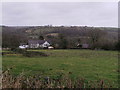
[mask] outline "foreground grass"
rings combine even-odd
[[[70,77],[65,75],[59,78],[54,79],[56,78],[43,77],[39,76],[38,75],[25,77],[23,73],[22,73],[16,77],[13,77],[9,72],[9,70],[8,70],[4,72],[3,71],[2,87],[3,88],[25,88],[23,89],[28,88],[33,88],[31,89],[36,88],[98,88],[96,89],[101,88],[101,89],[104,88],[113,88],[112,84],[111,86],[110,83],[105,83],[104,80],[89,81],[82,78],[77,78],[73,81]]]
[[[46,57],[34,57],[30,58],[28,57],[24,57],[21,55],[11,55],[3,56],[3,70],[5,70],[8,68],[12,67],[11,71],[12,75],[19,75],[22,71],[26,76],[35,75],[39,75],[54,78],[58,78],[62,75],[67,75],[74,80],[77,76],[78,77],[84,78],[89,81],[99,80],[103,80],[107,83],[109,82],[114,87],[118,87],[118,81],[117,83],[118,77],[118,53],[115,51],[102,51],[84,50],[31,50],[34,51],[40,51],[44,52],[50,56]]]

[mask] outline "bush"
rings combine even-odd
[[[29,57],[42,56],[48,56],[48,55],[42,52],[38,52],[32,51],[34,52],[30,51],[27,51],[23,53],[23,56]]]
[[[41,56],[48,56],[48,55],[42,52],[31,51],[27,51],[26,49],[23,49],[15,48],[10,50],[14,52],[12,53],[17,53],[21,54],[26,57],[30,57]]]
[[[109,82],[107,83],[106,84],[105,80],[99,79],[101,80],[89,81],[86,79],[78,77],[74,80],[73,80],[67,75],[62,76],[64,77],[53,79],[55,78],[45,77],[43,76],[42,78],[41,75],[27,76],[27,78],[23,72],[19,75],[18,76],[14,76],[10,73],[10,69],[8,70],[3,72],[2,75],[3,76],[2,79],[2,88],[4,89],[8,88],[12,89],[16,88],[20,89],[19,88],[24,90],[25,87],[25,89],[29,88],[33,89],[38,88],[38,89],[40,88],[44,90],[46,87],[46,89],[51,88],[65,88],[63,89],[70,88],[96,88],[96,89],[97,90],[97,88],[102,88],[101,89],[101,90],[105,88],[113,88],[113,84]]]
[[[116,50],[120,51],[120,39],[116,44],[116,46],[115,44]]]
[[[9,54],[17,54],[14,52],[2,52],[2,56]]]
[[[11,51],[22,54],[22,53],[26,52],[26,49],[22,49],[16,48],[11,48]]]

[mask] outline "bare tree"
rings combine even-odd
[[[101,37],[105,36],[106,34],[106,32],[101,30],[98,28],[90,28],[92,29],[88,31],[88,35],[90,38],[92,47],[95,48],[98,42],[99,40],[100,42]],[[101,40],[101,42],[102,42],[102,41]]]

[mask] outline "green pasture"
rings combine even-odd
[[[74,79],[74,78],[79,77],[84,78],[87,80],[105,80],[105,81],[110,83],[115,87],[117,87],[118,73],[118,52],[116,51],[108,51],[82,50],[75,50],[73,49],[65,50],[60,49],[62,50],[27,50],[30,51],[39,51],[48,54],[48,56],[46,57],[25,57],[19,54],[13,54],[3,56],[2,59],[3,71],[8,69],[11,68],[13,68],[10,70],[13,75],[18,75],[23,72],[24,74],[28,76],[31,75],[36,75],[47,76],[55,78],[59,77],[59,75],[67,75]]]

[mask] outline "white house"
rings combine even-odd
[[[29,47],[30,46],[23,44],[25,45],[20,45],[19,48],[21,49],[25,49]]]
[[[29,40],[28,43],[29,48],[48,48],[50,46],[50,42],[45,40]]]
[[[48,49],[54,49],[54,47],[50,46],[49,45]]]
[[[42,47],[49,47],[50,46],[50,42],[49,44],[46,40],[42,45]]]

